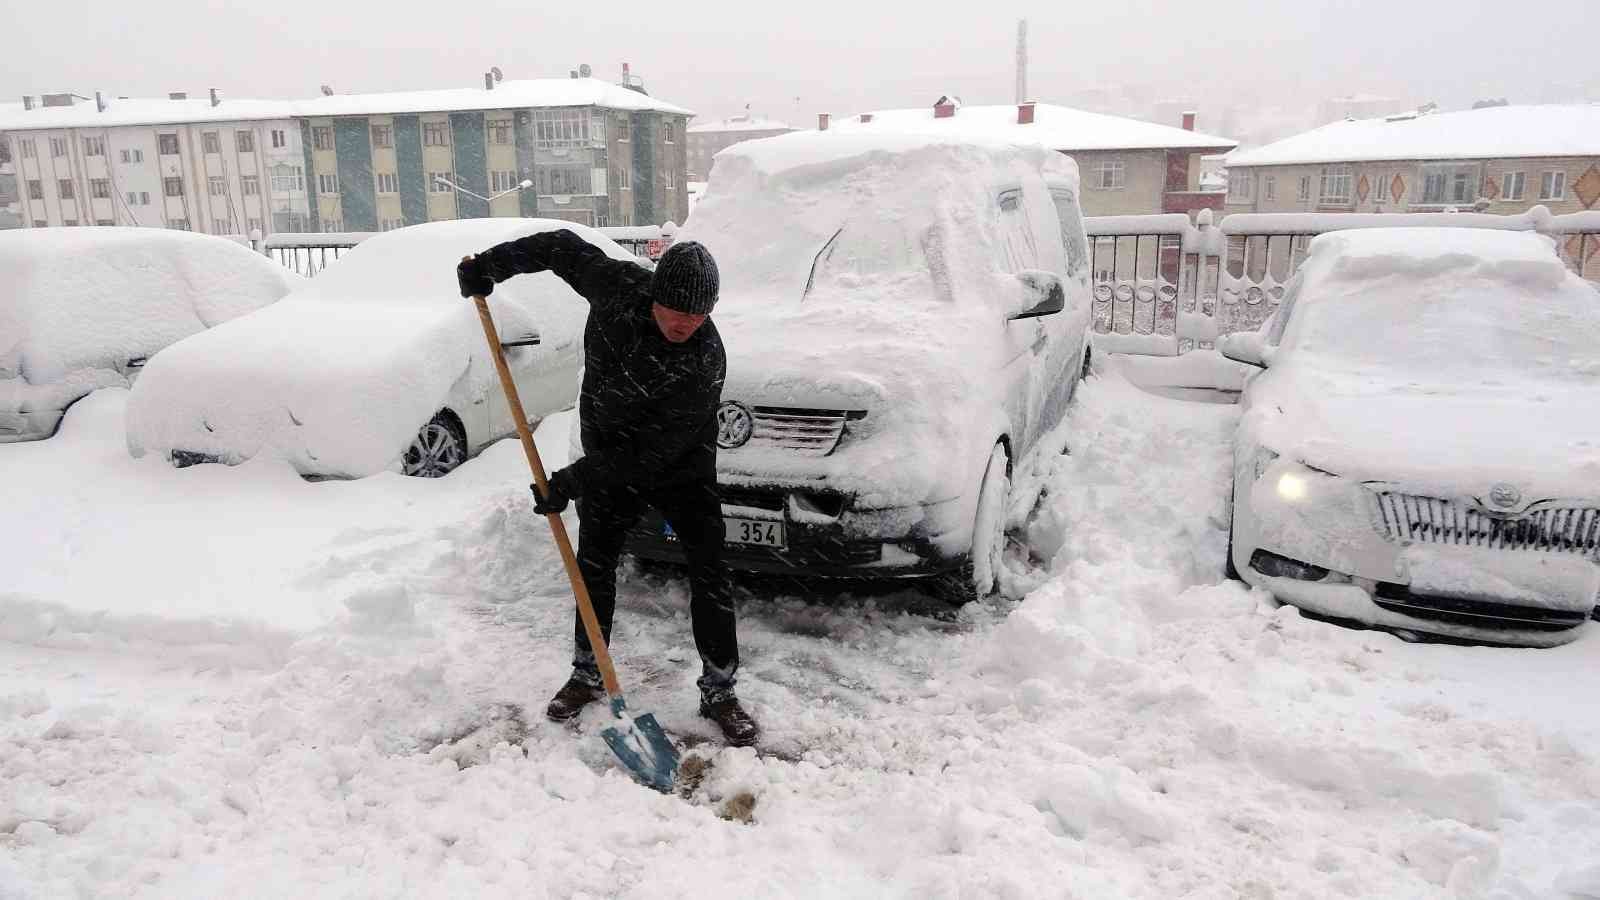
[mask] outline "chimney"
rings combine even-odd
[[[873,118],[873,113],[863,113],[859,115],[861,124],[866,124],[872,122]]]
[[[494,82],[492,73],[488,72],[484,72],[484,79],[485,89],[491,91],[494,89]]]
[[[186,92],[169,92],[169,100],[184,100],[188,98]]]
[[[953,117],[955,115],[956,107],[953,100],[947,97],[941,97],[934,107],[934,116],[936,119]]]
[[[1018,104],[1017,111],[1017,124],[1022,125],[1032,124],[1035,120],[1035,110],[1036,102],[1031,100],[1027,100]]]
[[[24,109],[30,111],[33,109],[33,97],[30,95],[26,95],[22,97]]]
[[[580,78],[578,70],[574,69],[569,71],[569,75],[570,79],[576,79]]]
[[[818,131],[827,131],[829,127],[831,117],[829,113],[818,113]]]
[[[210,105],[213,107],[219,106],[220,102],[218,91],[215,87],[209,90]]]
[[[1193,111],[1186,111],[1182,113],[1181,126],[1185,131],[1194,131],[1196,122],[1196,113]]]
[[[106,109],[106,104],[101,91],[96,91],[95,96],[95,100],[97,108],[97,112],[104,112]]]

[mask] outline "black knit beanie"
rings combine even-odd
[[[702,315],[710,313],[718,298],[719,274],[715,261],[703,245],[694,241],[672,244],[660,257],[653,274],[651,289],[652,299],[666,308],[683,313]]]

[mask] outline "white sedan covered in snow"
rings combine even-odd
[[[128,384],[151,356],[176,341],[275,302],[301,283],[301,279],[264,257],[226,239],[163,229],[97,227],[29,229],[0,233],[0,397],[0,443],[42,439],[54,435],[68,406],[95,389]]]
[[[1590,614],[1600,590],[1600,306],[1592,289],[1562,266],[1547,238],[1525,233],[1457,229],[1387,228],[1331,233],[1315,239],[1278,312],[1259,332],[1227,336],[1220,349],[1234,360],[1264,367],[1246,386],[1236,448],[1230,564],[1244,580],[1310,612],[1397,630],[1506,644],[1550,645],[1571,641]]]
[[[265,453],[285,459],[304,475],[355,478],[391,469],[429,478],[444,475],[489,443],[515,432],[473,304],[460,298],[454,269],[462,257],[498,243],[550,228],[569,228],[618,260],[634,257],[594,230],[551,220],[496,218],[429,223],[370,237],[298,291],[272,307],[175,345],[150,362],[130,397],[127,415],[129,451],[170,457],[178,466],[201,462],[237,463]],[[543,273],[506,283],[489,300],[526,413],[534,420],[573,404],[577,396],[581,332],[588,305],[559,278]]]
[[[1011,471],[1062,418],[1083,366],[1090,307],[1084,233],[1077,202],[1078,172],[1071,158],[1038,148],[837,132],[801,133],[745,143],[720,153],[707,191],[678,237],[706,244],[721,272],[721,299],[712,315],[728,352],[728,373],[720,410],[719,459],[729,565],[742,569],[860,577],[945,575],[954,600],[980,596],[993,588],[1008,515]],[[646,518],[629,547],[641,556],[670,559],[678,552],[659,518]]]

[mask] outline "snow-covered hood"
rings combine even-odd
[[[1438,379],[1438,384],[1396,373],[1331,374],[1289,364],[1262,374],[1251,385],[1251,408],[1243,427],[1254,429],[1264,446],[1314,467],[1346,477],[1394,483],[1411,492],[1446,497],[1487,497],[1496,484],[1512,484],[1527,501],[1557,498],[1600,501],[1600,388],[1568,383],[1524,381],[1474,385]]]

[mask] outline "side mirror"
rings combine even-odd
[[[534,346],[538,345],[542,342],[538,333],[530,331],[515,337],[502,337],[501,344],[502,349],[508,349],[517,347]]]
[[[1051,315],[1063,311],[1065,307],[1065,294],[1061,278],[1053,273],[1041,270],[1024,270],[1016,274],[1021,290],[1020,310],[1007,317],[1014,320]]]
[[[1231,360],[1263,369],[1269,366],[1275,349],[1265,343],[1264,335],[1258,331],[1236,332],[1222,336],[1217,343],[1218,349],[1223,356]]]

